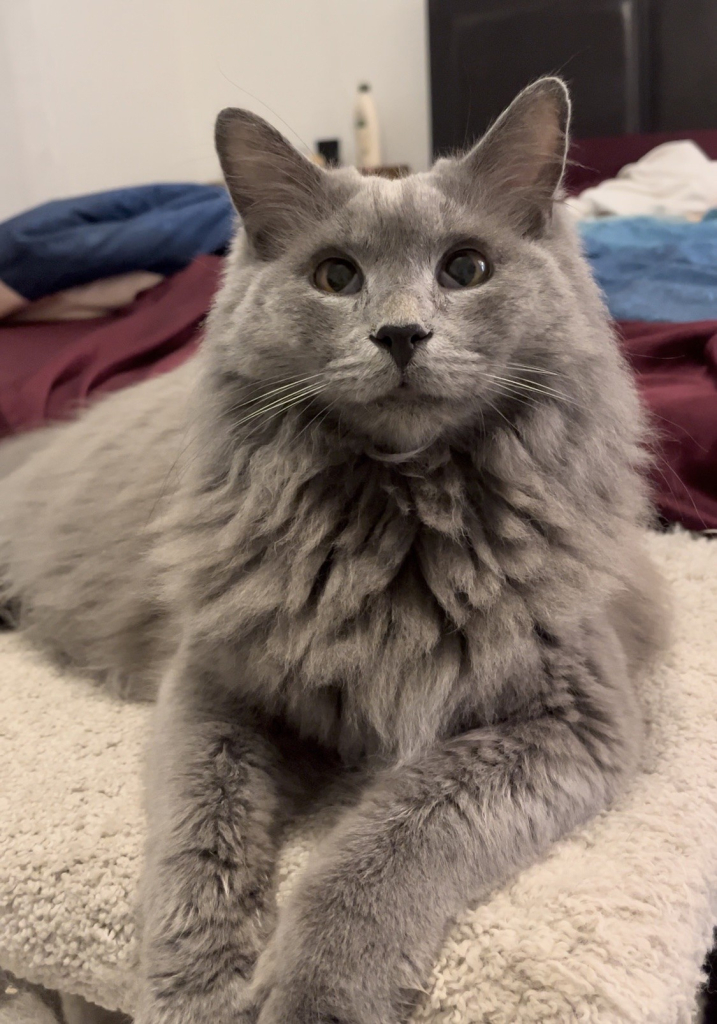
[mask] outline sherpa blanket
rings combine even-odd
[[[693,1021],[703,960],[717,915],[717,542],[684,534],[650,535],[649,546],[673,587],[677,617],[673,647],[664,665],[641,689],[650,729],[642,771],[620,804],[556,846],[547,860],[526,871],[487,903],[466,911],[452,929],[414,1020],[442,1024],[683,1024]],[[12,634],[0,638],[0,822],[0,964],[21,977],[83,996],[111,1008],[131,1009],[133,996],[133,903],[143,844],[140,767],[150,709],[121,704],[87,682],[55,672]],[[285,894],[322,827],[317,820],[287,843],[281,867],[281,892]]]

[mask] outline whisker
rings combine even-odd
[[[252,411],[252,412],[235,423],[234,426],[239,426],[257,417],[273,410],[282,411],[282,409],[289,408],[301,401],[314,395],[324,390],[324,385],[318,383],[314,383],[308,387],[286,394],[279,399]]]
[[[337,404],[338,399],[333,400],[335,401],[329,403],[324,409],[320,408],[318,413],[314,416],[309,421],[299,433],[296,437],[297,442],[318,418],[323,411],[324,414],[321,423],[323,423],[327,417],[330,410]]]
[[[514,398],[523,404],[530,405],[532,408],[537,406],[537,401],[520,389],[514,388],[507,384],[498,384],[493,386],[493,390],[500,394]]]
[[[265,376],[264,375],[260,378],[244,377],[240,377],[237,379],[243,379],[243,383],[240,386],[243,391],[249,388],[256,388],[266,384],[280,384],[286,381],[296,380],[295,373],[284,373]]]
[[[570,404],[577,405],[578,403],[565,393],[535,382],[521,381],[515,380],[513,385],[522,390],[529,391],[549,397],[557,398]]]
[[[510,369],[516,369],[525,370],[536,373],[561,377],[564,375],[556,371],[549,370],[541,367],[524,364],[509,363],[505,366]]]
[[[675,489],[669,481],[659,464],[661,461],[673,473],[684,493],[688,497],[694,511],[696,518],[701,524],[703,529],[707,528],[703,518],[700,514],[691,492],[675,469],[670,464],[658,451],[652,465],[659,473],[663,481],[667,487],[673,499],[677,502],[681,501],[680,495],[675,493]]]
[[[285,392],[314,380],[323,376],[323,372],[297,379],[291,378],[288,383],[270,390],[261,392],[245,402],[236,404],[232,404],[230,408],[232,412],[237,412],[252,405]]]
[[[570,396],[559,390],[541,382],[533,381],[523,377],[513,377],[503,378],[496,376],[497,379],[506,381],[516,386],[530,390],[534,390],[570,401]]]
[[[180,483],[190,468],[208,449],[210,442],[207,441],[196,450],[188,461],[181,462],[193,443],[191,439],[185,444],[189,428],[186,428],[182,435],[180,448],[164,480],[160,494],[153,506],[148,522],[153,518],[155,512],[166,492],[171,478],[174,474],[178,474],[176,484]],[[250,415],[244,417],[233,425],[240,426],[260,417],[264,413],[278,414],[283,411],[288,410],[306,399],[323,390],[323,386],[316,382],[309,387],[302,388],[297,392],[284,394],[282,398],[265,407],[253,410]],[[245,439],[251,436],[255,430],[262,426],[262,422],[258,422],[246,432]],[[305,380],[293,381],[292,387],[305,383]],[[311,377],[320,377],[320,373]],[[253,403],[246,403],[242,408]],[[275,395],[271,391],[270,398]],[[232,406],[229,411],[234,411]]]
[[[493,387],[494,393],[507,397],[525,407],[532,409],[538,408],[538,402],[533,398],[508,389],[507,387],[498,385]]]
[[[682,434],[695,444],[703,453],[708,454],[709,450],[699,442],[680,424],[668,419],[651,409],[650,412],[650,416],[662,420],[663,422],[680,430]]]
[[[484,398],[485,401],[491,409],[499,415],[513,432],[515,431],[515,427],[500,410],[497,406],[492,403],[486,398]]]
[[[281,400],[274,402],[269,406],[255,410],[249,415],[244,417],[233,424],[233,428],[243,426],[254,420],[256,421],[246,431],[242,431],[242,443],[248,440],[266,424],[261,418],[266,413],[270,419],[272,415],[277,415],[290,409],[323,390],[321,386],[314,385],[310,388],[304,389],[297,395],[285,395]],[[206,444],[195,453],[192,462],[197,459],[207,447]]]
[[[541,383],[513,377],[507,378],[494,374],[486,373],[485,376],[489,378],[518,388],[527,392],[530,391],[550,397],[558,398],[576,405],[569,396],[562,392]]]

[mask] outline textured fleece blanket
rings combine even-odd
[[[415,1020],[442,1024],[687,1024],[692,1021],[703,960],[717,915],[717,542],[674,533],[649,537],[649,545],[673,587],[677,616],[674,643],[666,663],[641,689],[650,730],[642,771],[620,804],[556,847],[548,859],[530,869],[485,904],[465,912],[451,930]],[[50,669],[13,634],[0,637],[0,823],[0,964],[28,979],[80,994],[108,1007],[132,1008],[133,902],[143,840],[140,765],[150,709],[120,704],[93,686]],[[280,869],[283,893],[304,862],[322,825],[318,820],[287,843]]]

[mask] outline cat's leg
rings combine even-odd
[[[163,684],[157,709],[148,783],[149,840],[142,894],[141,986],[135,1024],[242,1024],[247,1006],[247,985],[257,956],[273,924],[275,859],[281,823],[289,804],[281,743],[253,720],[250,713],[218,687],[213,668],[206,669],[193,658]],[[209,656],[206,664],[215,664],[220,658]]]
[[[624,659],[613,641],[611,654],[599,667],[586,657],[570,656],[556,678],[550,707],[530,720],[510,721],[442,742],[424,756],[386,772],[367,791],[359,807],[342,820],[281,911],[274,939],[256,968],[257,1002],[264,1001],[258,1024],[388,1024],[403,1019],[429,977],[447,928],[454,916],[546,852],[553,842],[591,817],[614,797],[635,766],[641,729],[635,704],[626,688]]]

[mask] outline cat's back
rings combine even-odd
[[[27,459],[0,483],[0,599],[39,642],[51,648],[54,653],[100,676],[109,672],[121,685],[146,664],[149,648],[156,648],[162,617],[146,566],[149,529],[155,516],[176,488],[176,464],[186,440],[186,424],[196,370],[194,360],[178,370],[107,397],[72,423],[42,431],[28,444]]]

